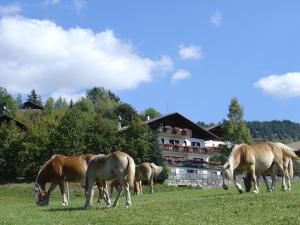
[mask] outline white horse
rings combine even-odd
[[[126,192],[126,208],[131,205],[131,201],[129,189],[129,186],[133,186],[135,173],[135,164],[133,159],[128,154],[119,151],[115,151],[109,155],[104,156],[102,155],[93,157],[88,165],[86,176],[85,189],[86,199],[85,208],[89,208],[92,204],[93,188],[94,184],[97,183],[101,184],[104,188],[103,190],[107,207],[111,206],[110,198],[109,197],[107,188],[106,181],[117,179],[121,185],[118,189],[118,194],[113,204],[113,207],[116,207],[118,203],[118,200],[124,188]]]
[[[232,151],[226,163],[224,164],[222,173],[223,179],[223,188],[227,190],[228,188],[228,181],[230,180],[234,181],[236,187],[241,194],[244,190],[241,185],[237,182],[236,177],[236,172],[240,172],[247,171],[251,177],[251,181],[254,186],[254,193],[258,193],[259,191],[256,180],[256,174],[263,174],[275,164],[283,175],[282,184],[282,191],[286,191],[288,189],[286,186],[286,180],[288,180],[288,184],[290,184],[289,179],[288,167],[289,159],[290,158],[297,160],[299,159],[292,149],[282,143],[265,142],[257,144],[251,145],[242,144],[235,147]],[[276,177],[275,170],[273,168],[271,176],[272,178],[272,190],[276,189],[275,188],[275,183]]]

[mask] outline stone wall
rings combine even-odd
[[[180,175],[169,175],[169,177],[166,181],[167,185],[184,186],[189,186],[197,188],[221,188],[223,183],[222,177],[221,175],[213,174],[182,174]],[[240,184],[243,184],[242,177],[243,176],[238,176],[237,179]],[[296,180],[295,179],[299,180],[299,177],[293,177],[292,180]],[[229,186],[234,186],[233,182],[229,182]],[[271,178],[267,177],[270,185],[271,182]],[[277,181],[281,180],[281,177],[277,177]],[[261,184],[263,182],[261,178],[260,180]]]

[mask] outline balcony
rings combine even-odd
[[[202,154],[209,154],[209,152],[205,149],[200,148],[200,146],[184,146],[178,145],[166,144],[162,144],[161,143],[160,148],[162,151],[179,152],[193,153]]]
[[[192,130],[185,128],[181,129],[183,128],[176,127],[167,126],[163,127],[160,127],[158,128],[158,132],[161,134],[166,134],[172,136],[177,136],[192,137]]]

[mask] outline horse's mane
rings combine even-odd
[[[163,169],[161,166],[158,166],[153,163],[150,163],[150,165],[153,170],[155,176],[158,176],[161,172]]]
[[[52,163],[52,161],[55,157],[60,156],[56,154],[54,155],[47,161],[43,164],[39,171],[36,179],[36,184],[37,182],[37,181],[42,172],[50,163],[51,161]]]

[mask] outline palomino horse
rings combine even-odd
[[[135,194],[140,195],[142,195],[142,181],[147,181],[150,183],[151,187],[151,188],[150,192],[153,193],[154,181],[154,177],[158,176],[162,171],[163,169],[163,167],[155,165],[154,163],[145,162],[141,164],[137,166],[136,165],[135,184]]]
[[[287,146],[281,143],[265,142],[258,144],[250,145],[242,144],[235,147],[232,151],[226,163],[224,164],[222,173],[223,179],[223,188],[227,190],[228,188],[227,182],[230,180],[234,181],[236,187],[240,193],[243,193],[243,189],[241,185],[236,181],[236,172],[248,171],[251,176],[251,181],[254,186],[254,193],[258,193],[259,191],[256,180],[256,174],[262,174],[269,169],[275,164],[283,175],[282,184],[282,192],[287,190],[285,179],[289,179],[288,169],[289,158],[300,160],[291,149]],[[276,177],[275,170],[272,170],[272,189],[273,191],[275,188],[275,181]]]
[[[71,156],[55,155],[43,165],[38,173],[34,188],[36,200],[36,204],[40,206],[49,204],[50,194],[58,184],[63,198],[63,205],[66,206],[68,205],[68,200],[64,184],[65,182],[80,183],[83,187],[85,184],[85,176],[88,165],[89,162],[94,155],[90,154],[85,154],[80,156]],[[47,182],[51,184],[47,192],[45,189]]]
[[[163,167],[155,165],[154,163],[145,162],[136,166],[135,177],[134,190],[134,194],[141,195],[142,195],[142,181],[146,181],[151,184],[151,188],[150,192],[153,193],[154,179],[154,177],[158,176],[161,172],[163,169]],[[113,193],[113,189],[115,188],[117,189],[120,184],[118,181],[119,180],[114,179],[110,184],[111,193]]]
[[[245,191],[248,192],[250,191],[252,187],[251,178],[251,174],[249,173],[245,176],[247,177],[243,177],[244,187],[245,185]],[[257,186],[258,184],[259,186],[259,180],[261,175],[266,186],[266,188],[268,192],[272,192],[274,191],[269,185],[266,177],[266,173],[261,174],[256,173]],[[293,177],[294,175],[293,166],[293,162],[291,158],[289,158],[288,169],[289,178]],[[290,179],[288,179],[287,181],[286,179],[287,185],[287,187],[290,192],[291,188],[291,184]],[[272,171],[272,170],[276,169],[272,165],[271,167],[267,173],[271,172],[271,174],[276,172]]]
[[[107,156],[100,155],[96,156],[89,162],[86,174],[86,182],[85,189],[86,199],[85,208],[91,207],[93,192],[93,187],[95,183],[99,183],[104,187],[103,191],[105,196],[106,206],[110,207],[111,204],[107,189],[106,181],[117,179],[121,185],[118,189],[118,194],[113,204],[113,207],[116,207],[118,203],[118,200],[124,188],[126,192],[126,207],[129,207],[131,205],[131,201],[129,189],[129,186],[133,186],[135,173],[135,164],[133,159],[127,154],[120,151],[116,151]]]

